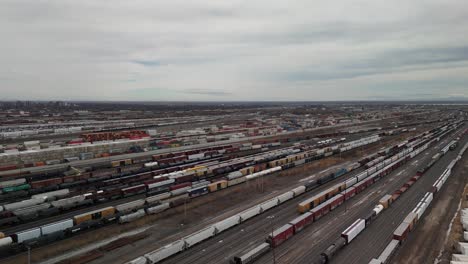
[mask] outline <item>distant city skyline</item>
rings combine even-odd
[[[402,1],[360,0],[332,2],[328,1],[289,1],[283,2],[261,1],[7,1],[0,3],[0,28],[2,32],[0,76],[0,100],[131,101],[290,101],[405,100],[468,100],[468,35],[465,30],[468,23],[468,5],[463,1],[442,1],[430,0]]]

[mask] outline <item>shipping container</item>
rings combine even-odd
[[[235,215],[218,222],[214,224],[214,226],[216,229],[216,233],[219,233],[232,227],[240,223],[241,222],[241,218],[240,215]]]
[[[272,247],[277,247],[288,239],[294,234],[294,230],[293,225],[289,224],[287,224],[275,230],[268,236],[267,241],[271,246]]]
[[[214,226],[209,226],[197,232],[187,236],[182,239],[186,242],[185,243],[187,248],[189,248],[213,236],[214,236],[216,231]]]
[[[252,263],[270,249],[270,244],[266,243],[263,243],[259,245],[238,257],[234,256],[233,260],[234,264],[245,264]]]
[[[346,243],[348,244],[364,230],[366,226],[365,220],[363,219],[358,219],[341,234],[342,237],[346,239]]]
[[[293,226],[295,234],[302,230],[304,227],[313,222],[313,214],[309,212],[307,212],[297,217],[288,223],[291,224]]]
[[[52,233],[60,231],[64,231],[68,228],[74,227],[72,226],[74,225],[72,219],[68,219],[61,221],[57,222],[42,226],[41,229],[42,236],[43,235],[52,234]]]
[[[37,238],[41,236],[41,229],[39,228],[35,228],[31,229],[19,232],[13,235],[13,241],[19,244],[24,242],[24,241]]]
[[[96,210],[82,214],[74,216],[74,221],[76,226],[77,225],[88,221],[95,220],[99,220],[113,217],[115,214],[115,208],[113,207],[108,207]]]
[[[152,263],[156,263],[178,253],[179,252],[183,251],[185,247],[185,241],[183,240],[179,240],[158,249],[147,254],[145,254],[145,257]]]

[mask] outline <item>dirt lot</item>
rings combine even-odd
[[[458,214],[458,208],[462,200],[462,207],[468,207],[468,201],[463,199],[468,191],[465,187],[468,182],[466,178],[468,171],[468,156],[465,154],[464,158],[458,163],[442,190],[434,198],[434,203],[422,220],[417,224],[416,228],[409,236],[409,238],[397,252],[391,262],[395,264],[405,263],[412,264],[429,263],[450,264],[451,253],[456,253],[454,246],[462,237],[463,229]]]
[[[31,256],[32,262],[38,262],[87,245],[145,226],[150,228],[146,231],[150,234],[149,238],[134,243],[136,249],[144,253],[154,249],[171,239],[172,235],[178,231],[191,232],[195,231],[207,223],[222,219],[223,214],[229,213],[234,209],[243,210],[249,206],[258,203],[258,200],[267,199],[267,196],[274,196],[284,190],[289,189],[301,179],[312,174],[317,173],[331,166],[357,160],[367,154],[372,153],[384,147],[402,140],[402,136],[384,140],[379,143],[374,143],[369,147],[350,152],[320,160],[267,177],[264,181],[255,181],[245,184],[238,185],[215,193],[198,198],[187,204],[185,210],[183,205],[169,210],[160,214],[145,217],[135,222],[124,225],[112,225],[83,233],[71,238],[41,248],[33,249]],[[26,263],[27,257],[24,253],[1,262],[10,264]],[[404,137],[412,137],[415,133],[407,133]]]

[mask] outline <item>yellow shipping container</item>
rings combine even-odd
[[[189,168],[184,171],[193,171],[206,169],[206,166],[194,166],[196,167]]]
[[[227,188],[228,184],[229,183],[225,180],[221,180],[210,184],[208,186],[210,192],[214,192],[222,189]]]
[[[304,213],[308,211],[310,209],[310,205],[307,203],[302,203],[298,205],[298,210],[300,213]]]
[[[82,214],[74,216],[74,219],[75,225],[81,224],[81,223],[92,220],[96,220],[109,217],[115,215],[115,208],[113,207],[108,207],[96,210]]]

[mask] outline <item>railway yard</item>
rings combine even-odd
[[[463,106],[431,105],[324,105],[318,106],[233,105],[215,114],[217,108],[200,105],[192,109],[132,106],[116,111],[104,106],[64,105],[59,107],[62,114],[58,115],[48,106],[41,123],[35,114],[16,114],[17,110],[5,110],[3,118],[9,122],[0,128],[2,146],[0,156],[0,263],[7,263],[169,263],[234,263],[432,263],[445,245],[435,237],[444,236],[455,213],[466,182],[468,130],[466,110]]]

